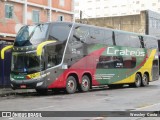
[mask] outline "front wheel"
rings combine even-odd
[[[75,77],[71,76],[69,76],[66,83],[66,91],[68,94],[72,94],[76,92],[77,88],[77,83]]]
[[[89,91],[90,87],[90,80],[88,76],[84,75],[82,78],[82,83],[80,85],[80,91],[85,92]]]

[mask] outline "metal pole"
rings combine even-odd
[[[80,9],[80,23],[82,23],[82,11]]]

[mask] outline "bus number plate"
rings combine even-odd
[[[20,85],[20,88],[26,88],[26,85]]]

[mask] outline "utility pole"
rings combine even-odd
[[[82,23],[82,11],[80,9],[80,23]]]

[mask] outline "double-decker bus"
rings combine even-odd
[[[125,84],[136,87],[147,86],[151,81],[158,80],[159,76],[158,71],[159,73],[158,50],[157,52],[158,47],[157,40],[155,37],[144,35],[123,31],[81,24],[77,23],[67,22],[51,22],[47,23],[32,25],[28,25],[21,28],[16,37],[13,48],[12,53],[11,75],[10,76],[11,81],[11,85],[13,89],[36,89],[37,92],[42,94],[45,93],[50,89],[56,89],[61,88],[65,89],[67,93],[73,93],[77,90],[84,92],[90,90],[94,86],[108,85],[110,87],[121,86]]]

